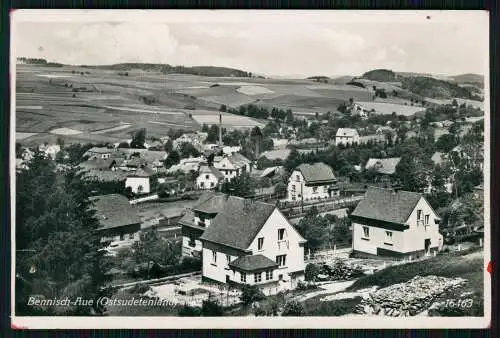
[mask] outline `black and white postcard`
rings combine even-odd
[[[20,328],[488,328],[491,319],[489,35],[489,13],[482,11],[214,11],[14,10],[11,14],[11,61],[12,101],[10,140],[12,231],[12,327]]]

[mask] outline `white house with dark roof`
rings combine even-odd
[[[344,144],[345,145],[359,144],[360,140],[360,137],[356,129],[348,128],[339,128],[336,133],[335,142],[336,145]]]
[[[90,198],[91,203],[91,208],[96,211],[96,216],[99,222],[99,227],[97,230],[101,235],[102,241],[120,242],[124,242],[138,239],[138,233],[140,229],[141,221],[135,206],[131,205],[125,196],[117,194],[110,194],[106,195],[96,196]]]
[[[196,185],[197,189],[202,190],[214,190],[218,188],[220,183],[224,181],[224,175],[217,169],[211,166],[205,165],[201,165],[199,170],[199,174],[196,180]]]
[[[422,194],[411,192],[369,187],[363,199],[357,206],[350,216],[352,221],[353,241],[352,248],[354,253],[360,256],[387,256],[399,258],[417,258],[435,253],[442,249],[443,237],[439,232],[440,218]]]
[[[395,174],[397,166],[402,158],[398,157],[396,158],[383,158],[385,159],[377,158],[370,158],[367,162],[365,166],[365,170],[374,170],[377,174],[377,180],[383,180],[390,181],[392,176]]]
[[[337,179],[335,176],[331,167],[323,163],[317,163],[313,164],[303,164],[297,167],[292,173],[288,181],[287,196],[287,201],[293,201],[317,199],[329,198],[330,197],[339,196],[339,189],[337,185]]]
[[[151,184],[152,176],[156,175],[153,170],[147,167],[143,167],[133,171],[127,175],[125,182],[125,188],[131,188],[131,191],[136,194],[147,194],[151,192]]]
[[[303,280],[305,267],[304,258],[304,245],[306,241],[295,229],[274,205],[222,194],[209,194],[201,197],[199,203],[185,214],[179,222],[182,226],[183,242],[183,255],[202,257],[202,276],[205,281],[214,282],[239,286],[245,284],[255,284],[262,288],[265,293],[270,294],[280,290],[294,288],[299,280]]]
[[[221,172],[224,176],[224,181],[228,182],[235,178],[239,176],[244,172],[251,172],[251,161],[244,156],[239,153],[235,153],[230,156],[215,156],[213,166]]]

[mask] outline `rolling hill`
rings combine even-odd
[[[484,85],[484,76],[482,75],[470,73],[465,73],[467,74],[462,74],[448,77],[450,80],[463,84],[471,84],[480,85],[482,88]]]

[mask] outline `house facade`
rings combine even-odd
[[[111,194],[107,195],[102,195],[89,198],[92,204],[91,208],[96,211],[96,216],[99,222],[99,227],[97,230],[100,235],[102,241],[118,242],[127,242],[137,240],[139,239],[139,233],[141,224],[141,220],[134,206],[130,204],[128,200],[125,196],[117,194]]]
[[[289,179],[287,190],[287,200],[292,201],[331,198],[332,197],[339,196],[339,189],[337,185],[337,180],[331,168],[327,165],[323,163],[316,163],[312,165],[308,164],[302,164],[295,169]]]
[[[127,175],[125,183],[125,188],[131,188],[131,191],[135,194],[147,194],[151,192],[151,180],[154,173],[150,168],[144,167],[132,172],[131,174]]]
[[[202,190],[214,190],[218,188],[220,183],[224,180],[224,175],[220,171],[213,167],[206,165],[202,165],[199,170],[199,174],[196,180],[196,185],[197,189]]]
[[[237,287],[246,284],[256,284],[267,294],[275,293],[280,290],[294,288],[300,280],[304,280],[304,247],[305,241],[295,229],[274,205],[260,202],[254,202],[238,197],[221,194],[214,194],[208,197],[200,198],[201,202],[191,210],[189,215],[180,220],[183,227],[183,254],[202,257],[202,275],[204,281],[230,285]]]
[[[443,237],[439,231],[440,218],[427,201],[422,194],[412,192],[370,187],[367,191],[364,198],[358,205],[351,215],[353,236],[353,253],[363,256],[383,256],[399,258],[418,258],[436,253],[441,250],[443,243]]]
[[[251,161],[239,153],[235,153],[230,156],[215,156],[213,166],[218,170],[224,175],[224,181],[229,182],[235,178],[239,176],[244,172],[251,172]]]
[[[345,145],[359,144],[360,140],[360,138],[358,133],[356,129],[348,128],[339,128],[336,133],[335,142],[336,145],[344,144]]]

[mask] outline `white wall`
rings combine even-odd
[[[131,188],[133,193],[138,193],[139,191],[138,190],[139,186],[142,186],[142,190],[141,193],[150,193],[150,182],[149,177],[128,177],[126,178],[125,187],[129,187]]]
[[[303,239],[295,229],[281,213],[276,208],[249,247],[249,250],[252,250],[253,254],[261,254],[269,258],[273,261],[276,261],[276,256],[286,254],[286,266],[283,268],[278,268],[275,272],[275,277],[276,279],[278,274],[283,274],[291,272],[302,271],[305,269],[304,256],[304,247],[299,245],[299,241]],[[285,233],[283,241],[278,241],[278,229],[285,228]],[[262,250],[258,251],[258,238],[260,238],[263,237],[264,241]]]
[[[307,186],[305,184],[304,178],[299,170],[295,170],[290,177],[288,182],[287,193],[287,200],[292,201],[298,201],[302,200],[301,194],[304,200],[317,199],[322,199],[330,197],[328,190],[329,185],[321,186],[316,186],[316,193],[314,190],[315,187]],[[294,194],[293,193],[293,186],[295,186],[295,199],[292,198]],[[298,182],[296,178],[298,174],[299,178]],[[335,193],[338,195],[338,191]],[[333,197],[334,192],[332,192]]]
[[[202,173],[197,177],[196,181],[196,185],[198,189],[214,189],[216,188],[218,184],[218,180],[216,176],[214,174],[210,173]]]
[[[358,143],[359,145],[359,135],[356,135],[352,137],[350,136],[336,136],[335,141],[336,145],[343,144],[349,144]]]
[[[212,250],[203,248],[203,276],[220,282],[225,283],[226,281],[226,275],[230,276],[231,280],[239,281],[240,276],[236,273],[234,273],[229,269],[226,254],[222,252],[216,252],[217,261],[213,264],[213,255]],[[235,260],[238,257],[234,256],[229,256],[231,261]]]
[[[195,241],[195,245],[194,247],[189,245],[190,241],[190,238],[185,236],[183,236],[182,241],[182,255],[185,256],[189,256],[193,255],[190,253],[193,251],[202,251],[202,243],[200,240],[196,239]]]
[[[436,216],[429,204],[422,197],[407,220],[407,224],[409,225],[409,229],[402,231],[395,231],[369,226],[369,240],[362,239],[364,236],[363,228],[365,225],[353,223],[353,250],[359,251],[376,255],[378,247],[389,250],[396,251],[402,253],[409,253],[417,251],[421,251],[425,249],[425,239],[431,239],[430,248],[442,247],[442,236],[439,232],[439,225],[435,222]],[[423,222],[417,222],[417,210],[422,210],[422,219],[425,220],[425,215],[429,215],[429,226],[424,226]],[[392,245],[386,244],[386,231],[392,231]]]

